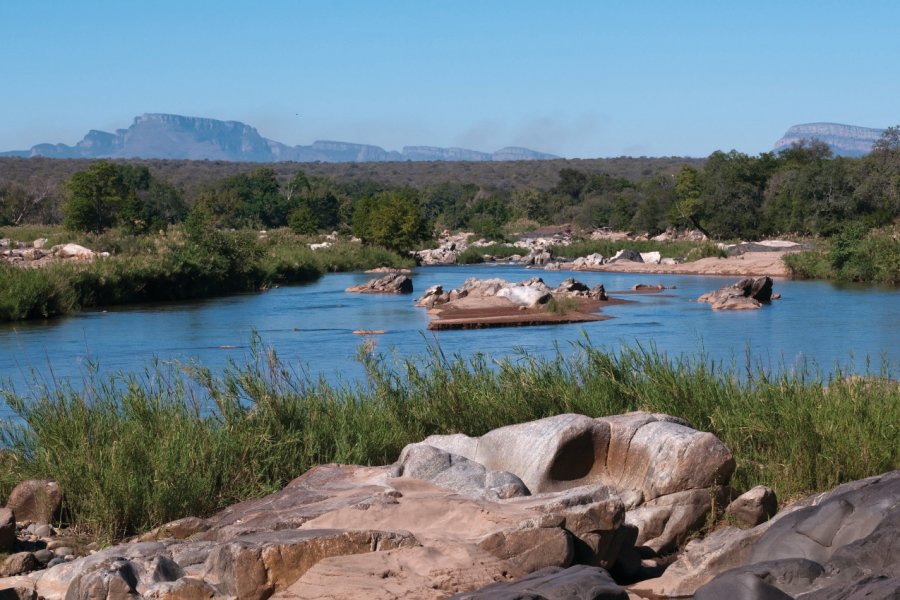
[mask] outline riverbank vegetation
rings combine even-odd
[[[88,262],[74,261],[56,262],[40,268],[24,268],[0,263],[0,321],[54,317],[86,308],[145,302],[202,298],[229,293],[257,291],[279,284],[310,282],[327,272],[357,270],[384,266],[407,267],[413,261],[387,249],[338,240],[325,248],[313,250],[307,245],[310,238],[296,235],[285,229],[260,234],[254,231],[223,231],[210,226],[197,211],[182,225],[156,235],[132,236],[109,230],[101,234],[83,234],[78,240],[89,246],[111,248],[116,254]]]
[[[794,276],[802,278],[831,279],[841,281],[864,282],[873,282],[896,285],[900,283],[900,226],[886,227],[869,232],[863,227],[857,225],[845,228],[841,233],[827,241],[827,248],[807,251],[786,256],[785,261]]]
[[[733,483],[740,490],[760,483],[773,486],[783,501],[895,468],[900,462],[900,387],[881,373],[860,377],[806,370],[771,373],[748,366],[714,364],[699,356],[673,361],[651,349],[632,347],[609,353],[581,343],[573,355],[544,359],[524,355],[495,362],[479,354],[471,358],[447,357],[436,347],[427,357],[395,363],[364,345],[360,352],[368,374],[366,383],[339,386],[309,379],[257,345],[246,365],[234,364],[218,374],[194,368],[153,365],[144,372],[105,378],[89,374],[82,390],[51,386],[28,397],[5,394],[18,419],[3,424],[4,468],[0,473],[0,493],[7,493],[14,483],[28,477],[55,478],[64,490],[65,521],[112,540],[187,515],[207,515],[237,501],[273,492],[314,465],[331,462],[378,465],[393,463],[404,445],[438,433],[461,432],[476,436],[500,426],[570,412],[599,416],[642,410],[672,414],[720,437],[734,453],[738,464]]]

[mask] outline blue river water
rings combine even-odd
[[[470,277],[501,277],[515,282],[538,274],[552,287],[573,273],[536,271],[512,266],[483,265],[464,267],[426,267],[412,272],[416,294],[401,296],[345,293],[344,289],[374,277],[360,272],[328,275],[313,283],[202,301],[132,306],[106,311],[89,311],[54,320],[0,325],[0,387],[28,395],[36,384],[66,381],[78,388],[91,364],[102,373],[143,371],[153,361],[195,363],[217,370],[231,361],[246,362],[254,333],[293,369],[334,383],[358,381],[365,373],[356,356],[364,339],[353,330],[386,330],[374,338],[378,351],[397,358],[421,356],[436,343],[445,354],[512,356],[521,351],[539,355],[572,351],[572,343],[588,338],[594,346],[610,349],[633,344],[652,345],[671,356],[705,354],[709,359],[758,366],[771,370],[809,368],[831,373],[837,367],[859,373],[886,369],[892,377],[900,377],[900,291],[889,288],[838,286],[826,282],[776,280],[775,291],[783,297],[757,311],[716,312],[694,300],[701,294],[735,281],[734,277],[716,277],[578,272],[573,275],[590,286],[603,282],[607,291],[630,290],[635,283],[676,286],[662,294],[626,295],[633,303],[605,308],[603,312],[614,319],[583,324],[435,332],[428,332],[426,310],[414,306],[415,299],[429,286],[439,283],[449,290]],[[3,405],[0,417],[9,413]]]

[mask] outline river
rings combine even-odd
[[[776,280],[775,291],[783,297],[756,311],[716,312],[694,300],[701,294],[732,282],[737,278],[580,272],[573,275],[590,286],[602,282],[608,291],[629,290],[636,283],[676,286],[662,294],[626,296],[635,303],[604,308],[611,320],[573,325],[429,332],[425,310],[414,306],[414,301],[426,287],[439,283],[447,289],[460,285],[467,277],[501,277],[515,282],[538,274],[552,287],[573,273],[536,271],[512,266],[482,265],[477,266],[417,268],[412,275],[416,291],[412,296],[347,294],[345,288],[373,277],[363,273],[328,274],[314,283],[201,301],[131,306],[102,311],[89,311],[53,320],[0,325],[0,370],[4,388],[28,395],[36,382],[50,383],[66,381],[77,387],[92,363],[101,373],[141,371],[155,360],[193,362],[218,370],[230,361],[245,362],[254,332],[290,366],[334,383],[355,381],[364,375],[356,354],[364,339],[352,331],[362,329],[387,331],[375,337],[378,351],[400,358],[421,355],[437,343],[445,354],[481,352],[494,357],[512,355],[519,351],[543,355],[570,351],[573,342],[587,338],[597,347],[614,349],[626,344],[654,345],[671,356],[703,352],[712,360],[759,365],[769,370],[809,368],[830,372],[836,367],[859,373],[886,367],[892,377],[900,375],[900,290],[873,287],[839,286],[826,282]],[[0,417],[9,411],[0,406]]]

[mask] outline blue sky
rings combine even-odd
[[[247,122],[264,136],[293,145],[327,139],[371,143],[395,150],[405,145],[458,146],[487,151],[515,144],[574,158],[618,156],[705,156],[717,149],[734,149],[753,154],[767,150],[793,124],[824,120],[879,128],[900,123],[900,2],[892,1],[658,1],[533,2],[529,1],[338,1],[0,0],[0,150],[25,149],[39,142],[75,143],[90,129],[113,130],[126,127],[142,112],[164,112]]]

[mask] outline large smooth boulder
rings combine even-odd
[[[483,465],[486,470],[511,473],[518,477],[532,494],[543,494],[591,485],[603,486],[615,491],[627,510],[626,522],[638,530],[637,543],[658,552],[673,549],[704,523],[706,516],[716,503],[724,502],[724,488],[736,466],[731,452],[712,434],[696,431],[680,420],[664,415],[639,412],[596,419],[580,415],[567,414],[496,429],[476,439],[460,434],[429,437],[419,444],[443,450]],[[419,443],[404,448],[405,456]]]
[[[819,600],[843,598],[896,598],[900,589],[900,470],[879,476],[846,484],[826,493],[812,496],[781,512],[770,521],[749,530],[732,530],[731,539],[744,541],[731,544],[727,551],[707,552],[718,557],[715,563],[696,561],[692,570],[680,559],[658,581],[646,581],[634,586],[637,591],[662,595],[676,591],[684,596],[696,592],[696,598],[802,598],[806,600]],[[708,546],[714,535],[701,543]]]
[[[12,510],[15,515],[15,519],[19,522],[51,523],[57,517],[61,507],[62,495],[60,488],[57,482],[50,480],[26,480],[17,485],[12,491],[7,501],[6,507]]]

